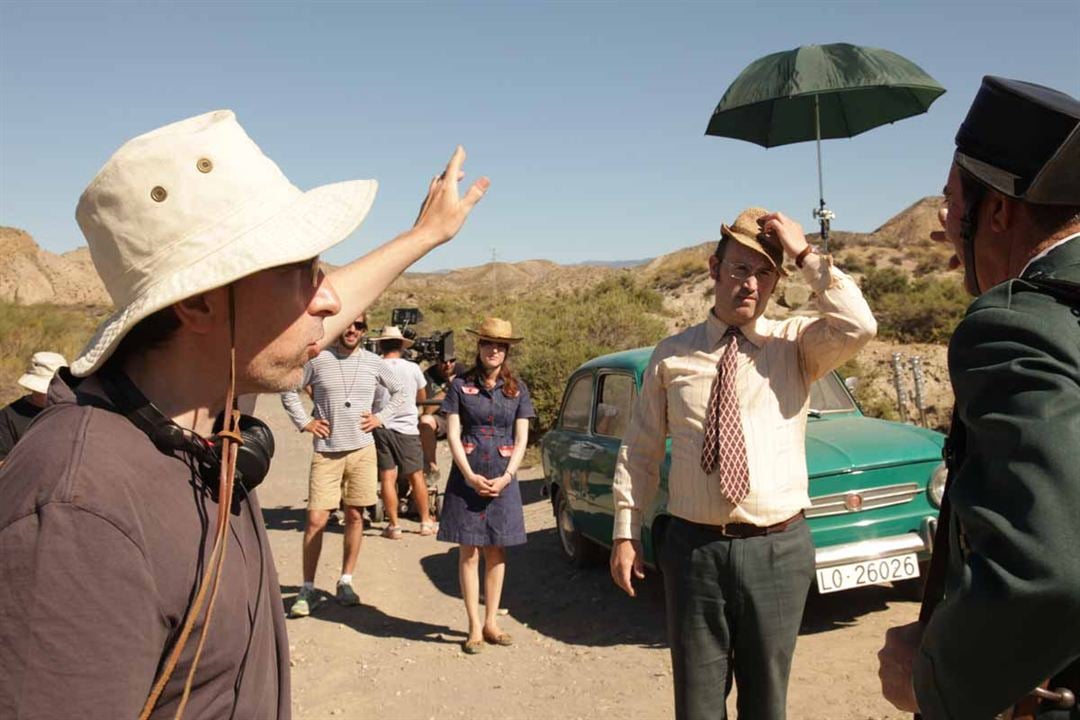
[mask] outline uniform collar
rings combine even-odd
[[[1058,241],[1029,260],[1021,272],[1020,277],[1024,276],[1030,268],[1043,271],[1033,274],[1044,274],[1052,270],[1059,259],[1069,265],[1070,259],[1070,253],[1076,255],[1076,251],[1080,251],[1080,245],[1077,241],[1080,237],[1080,233],[1075,233]],[[1063,248],[1068,243],[1069,248]],[[1060,249],[1062,252],[1054,252]],[[1053,254],[1053,258],[1047,257]]]
[[[706,323],[706,336],[710,352],[718,346],[729,326],[718,318],[710,308]],[[758,316],[755,320],[739,328],[743,335],[754,345],[759,348],[763,345],[765,338],[762,325],[763,316]]]

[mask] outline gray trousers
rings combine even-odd
[[[704,526],[673,518],[667,528],[659,559],[664,576],[668,633],[673,667],[676,718],[680,720],[726,719],[726,699],[734,679],[738,686],[737,708],[739,720],[784,720],[786,713],[786,699],[791,663],[809,587],[814,574],[814,550],[806,521],[797,521],[780,533],[744,539],[729,539]]]

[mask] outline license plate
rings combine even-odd
[[[919,568],[916,553],[817,569],[817,585],[819,593],[828,593],[870,585],[890,582],[919,577]]]

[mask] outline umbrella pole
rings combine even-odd
[[[814,211],[813,216],[820,219],[820,229],[824,252],[828,253],[828,245],[830,220],[833,216],[832,212],[827,209],[823,194],[823,177],[821,155],[821,142],[819,96],[815,94],[815,128],[819,185],[819,208]]]

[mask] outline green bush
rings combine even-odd
[[[423,336],[435,331],[454,330],[457,358],[468,367],[475,362],[475,339],[465,332],[466,328],[474,328],[487,316],[497,316],[511,321],[515,333],[525,337],[525,341],[513,348],[509,362],[527,384],[538,414],[538,428],[542,433],[550,426],[557,412],[566,381],[571,373],[583,362],[598,355],[655,343],[667,333],[663,319],[663,298],[659,293],[638,283],[630,272],[612,276],[591,287],[549,295],[502,296],[493,301],[490,296],[455,295],[448,297],[432,294],[419,301],[384,295],[369,311],[369,326],[375,329],[389,321],[391,308],[419,306],[425,319],[416,327],[417,333]]]
[[[879,337],[905,342],[946,343],[963,315],[969,301],[959,280],[954,277],[930,277],[911,282],[903,272],[890,268],[872,269],[864,276],[860,286],[877,319]]]
[[[66,306],[39,304],[27,306],[0,302],[0,393],[0,405],[6,405],[26,392],[17,383],[17,379],[25,372],[32,354],[38,351],[52,351],[60,353],[71,362],[77,356],[97,326],[110,311],[105,308],[90,306]]]
[[[894,396],[890,397],[879,389],[880,381],[880,371],[875,367],[862,364],[855,357],[837,369],[841,377],[858,377],[857,388],[853,394],[860,408],[866,416],[896,421],[900,419]]]

